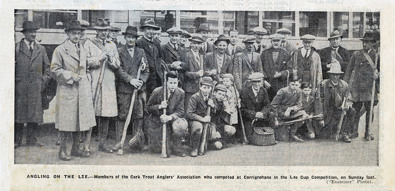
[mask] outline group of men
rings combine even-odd
[[[169,42],[162,45],[156,35],[159,28],[152,19],[148,19],[139,27],[145,35],[139,36],[137,27],[128,26],[123,34],[126,44],[121,44],[115,39],[121,29],[111,26],[107,19],[99,19],[94,27],[97,34],[93,39],[84,38],[84,29],[79,21],[71,21],[66,27],[67,39],[55,49],[50,63],[44,47],[35,41],[36,32],[39,28],[31,21],[24,22],[22,33],[26,37],[16,44],[15,79],[15,148],[22,144],[22,129],[26,123],[28,131],[26,141],[28,145],[43,146],[35,137],[38,124],[43,122],[42,93],[52,78],[57,81],[56,100],[56,119],[55,126],[59,131],[60,142],[59,159],[67,161],[73,157],[89,157],[92,128],[98,126],[99,151],[110,153],[122,151],[128,126],[132,127],[132,137],[129,142],[129,148],[144,150],[149,149],[153,152],[161,152],[165,145],[167,153],[185,157],[187,151],[193,157],[203,154],[202,144],[211,149],[221,149],[245,137],[251,143],[256,124],[273,127],[275,132],[282,127],[290,128],[286,132],[293,141],[303,142],[303,131],[299,129],[305,124],[308,138],[332,138],[346,142],[358,136],[358,121],[366,110],[366,122],[365,141],[374,140],[370,130],[373,106],[377,101],[379,70],[379,33],[366,33],[362,39],[363,49],[352,54],[340,45],[342,36],[338,31],[333,31],[329,36],[330,47],[317,51],[312,45],[315,39],[313,35],[301,36],[303,47],[297,48],[286,40],[293,33],[287,28],[278,29],[275,34],[269,36],[265,28],[258,27],[253,29],[254,35],[248,35],[239,43],[238,31],[229,31],[229,37],[220,34],[214,41],[209,39],[210,30],[208,24],[202,23],[193,35],[184,30],[174,27],[167,30]],[[110,146],[107,139],[110,123],[115,125],[115,145]],[[73,139],[71,153],[67,149],[67,136],[71,132]],[[163,129],[167,133],[163,140]],[[270,44],[263,42],[270,38]]]

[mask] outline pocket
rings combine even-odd
[[[65,99],[70,100],[75,98],[74,91],[74,86],[61,85],[60,87],[60,91],[59,96],[61,96],[60,99]]]

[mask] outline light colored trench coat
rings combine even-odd
[[[56,95],[56,118],[55,127],[61,131],[67,131],[71,132],[78,131],[85,131],[96,125],[92,96],[90,75],[87,71],[87,67],[86,52],[80,43],[80,55],[78,55],[76,47],[71,41],[66,40],[63,44],[59,45],[54,51],[51,64],[51,70],[58,83]],[[74,81],[73,75],[75,75],[78,74],[83,78],[78,82]]]

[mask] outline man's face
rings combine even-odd
[[[209,31],[201,31],[200,30],[199,35],[200,33],[204,41],[208,41],[207,40],[209,37]]]
[[[298,81],[292,81],[294,82],[290,82],[289,85],[289,86],[291,90],[295,90],[300,87],[300,82]]]
[[[186,44],[188,40],[185,36],[181,36],[180,38],[180,42],[179,40],[180,44],[185,45]]]
[[[244,42],[246,50],[249,52],[251,52],[253,49],[253,43],[251,42],[246,42],[245,44]]]
[[[216,90],[218,91],[215,91],[214,95],[216,99],[221,101],[225,99],[226,92],[221,90]]]
[[[259,45],[263,39],[264,35],[265,34],[260,33],[259,34],[255,34],[256,41]]]
[[[108,35],[110,39],[116,39],[117,35],[118,35],[118,31],[110,30]]]
[[[338,83],[340,78],[340,74],[329,74],[329,79],[330,79],[332,83],[337,84]]]
[[[27,30],[23,32],[24,35],[26,40],[29,42],[31,42],[35,40],[36,36],[36,30]]]
[[[170,92],[174,92],[174,91],[178,86],[178,78],[173,78],[169,77],[167,80],[167,87]]]
[[[311,88],[307,88],[309,87],[306,88],[305,87],[302,91],[304,95],[310,95],[311,91]]]
[[[261,88],[262,86],[263,88],[263,80],[259,80],[258,82],[258,80],[254,80],[253,82],[252,80],[252,87],[257,90]]]
[[[144,36],[149,39],[152,39],[155,35],[155,30],[153,28],[149,27],[145,27],[144,30]]]
[[[225,52],[228,46],[227,42],[223,41],[219,41],[216,45],[217,49],[221,54]]]
[[[229,78],[223,78],[223,83],[227,88],[233,85],[232,80]]]
[[[338,38],[334,38],[330,39],[330,41],[331,47],[336,48],[340,46],[341,41],[341,37],[336,37]]]
[[[178,34],[171,34],[169,35],[170,41],[173,45],[174,44],[178,44],[178,43],[180,40],[180,35]]]
[[[82,31],[78,30],[70,30],[66,33],[70,41],[75,44],[76,43],[78,43],[81,38],[82,34]]]
[[[129,34],[127,34],[124,36],[126,43],[127,46],[132,47],[134,46],[137,39],[137,37],[133,35]]]
[[[234,31],[232,31],[232,33],[231,31],[229,35],[230,39],[230,44],[234,46],[237,42],[238,37],[238,33]]]
[[[272,46],[275,48],[279,48],[280,46],[280,40],[275,39],[275,40],[270,41],[272,42]]]
[[[191,44],[190,45],[192,50],[195,51],[199,51],[199,50],[202,46],[202,44],[197,42],[191,41]]]
[[[106,39],[109,33],[110,32],[106,29],[102,30],[103,29],[97,29],[96,32],[97,32],[97,36],[99,39],[104,40]]]
[[[202,84],[200,87],[200,90],[204,96],[208,96],[210,94],[212,87],[207,85]]]
[[[303,42],[302,42],[304,46],[305,49],[307,50],[311,49],[312,45],[312,41],[303,40]]]
[[[368,40],[370,41],[363,41],[363,46],[365,50],[369,50],[373,48],[375,45],[374,41]]]

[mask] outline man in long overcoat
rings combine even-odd
[[[295,45],[290,43],[288,39],[289,35],[290,37],[292,33],[293,32],[286,28],[281,28],[277,30],[276,31],[277,34],[283,35],[283,39],[282,37],[280,47],[284,49],[288,52],[289,55],[293,55],[291,54],[298,49]]]
[[[234,82],[237,89],[239,91],[244,87],[247,85],[247,81],[250,75],[255,72],[263,72],[262,64],[261,59],[259,54],[253,51],[253,44],[255,40],[255,36],[248,36],[243,39],[243,43],[245,44],[245,50],[236,54],[235,54],[233,62],[233,69],[232,73],[234,77],[235,81]]]
[[[330,77],[327,73],[329,70],[333,61],[333,59],[335,59],[340,63],[342,71],[345,71],[347,68],[348,62],[349,64],[350,56],[348,50],[341,46],[342,36],[339,31],[336,30],[331,33],[329,38],[328,39],[330,43],[330,46],[320,50],[318,52],[321,58],[322,70],[323,79],[327,79]]]
[[[370,131],[370,126],[369,119],[370,111],[374,109],[371,106],[371,100],[374,95],[374,106],[378,103],[378,91],[380,87],[376,86],[374,94],[372,95],[373,82],[376,81],[376,85],[378,84],[380,66],[379,65],[379,55],[375,47],[377,42],[376,33],[367,32],[362,40],[363,42],[363,50],[358,51],[354,52],[351,58],[344,77],[344,80],[350,84],[351,93],[354,104],[353,106],[357,113],[355,118],[359,119],[363,114],[362,108],[364,104],[366,112],[365,141],[373,140],[374,138]],[[352,134],[349,136],[352,138],[358,137],[358,121],[360,120],[356,120],[354,124],[355,125]],[[375,62],[377,58],[377,64]]]
[[[56,118],[55,127],[60,131],[60,145],[59,158],[62,160],[69,160],[71,159],[66,149],[67,132],[72,132],[73,136],[73,146],[71,152],[72,156],[88,157],[89,153],[78,148],[79,142],[80,132],[89,130],[91,128],[96,125],[95,116],[91,88],[91,78],[87,68],[87,53],[80,41],[80,38],[82,29],[78,21],[71,21],[68,25],[66,31],[68,38],[65,42],[57,47],[54,51],[51,64],[51,70],[58,83],[56,95]]]
[[[264,50],[260,57],[263,64],[263,69],[268,81],[271,85],[271,88],[269,88],[268,92],[270,100],[272,100],[276,94],[278,90],[282,88],[287,86],[287,82],[289,77],[290,67],[287,63],[290,58],[290,56],[286,50],[280,47],[280,43],[282,36],[278,34],[275,34],[271,36],[272,47],[268,49]]]
[[[134,104],[131,123],[133,126],[133,131],[135,136],[141,136],[136,140],[144,141],[141,137],[143,137],[143,125],[144,109],[146,101],[145,84],[149,75],[149,68],[147,63],[147,59],[143,50],[135,46],[135,42],[138,36],[136,27],[128,26],[123,34],[126,41],[126,45],[119,49],[120,63],[120,67],[115,72],[117,78],[116,82],[117,92],[118,114],[118,119],[116,125],[116,142],[120,143],[122,136],[125,123],[131,104],[131,100],[133,95],[134,90],[138,89]],[[121,148],[119,143],[113,147],[113,150],[117,150]],[[141,149],[145,142],[140,142],[139,145]],[[136,77],[140,69],[140,74],[139,78]]]
[[[88,64],[92,77],[92,91],[94,100],[95,112],[98,121],[100,141],[99,148],[100,151],[111,153],[113,152],[106,142],[110,120],[118,115],[114,70],[118,69],[120,65],[118,52],[115,44],[110,41],[106,41],[110,26],[102,19],[98,19],[97,25],[95,27],[97,33],[96,37],[86,42],[84,46],[88,52],[87,59]]]
[[[26,144],[32,146],[42,146],[42,143],[38,142],[36,138],[38,123],[43,123],[43,112],[42,93],[51,78],[49,68],[50,66],[47,54],[44,47],[35,41],[36,31],[39,29],[33,21],[24,21],[22,33],[26,37],[16,44],[15,55],[15,123],[14,140],[15,148],[22,144],[23,132],[24,123],[27,123],[27,131]]]

